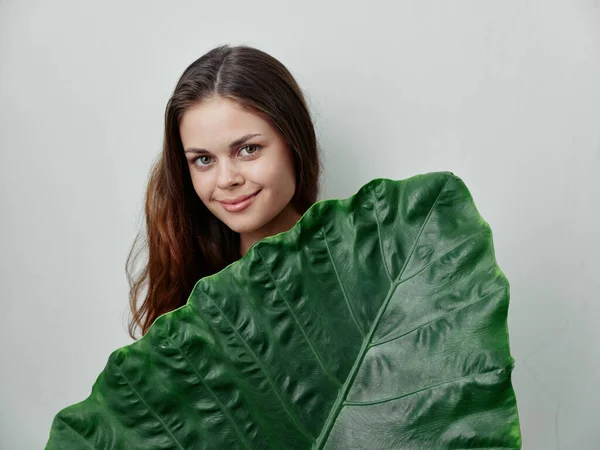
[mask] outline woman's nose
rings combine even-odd
[[[226,189],[233,185],[237,185],[242,184],[243,178],[240,173],[235,163],[231,161],[225,160],[227,161],[220,162],[218,170],[219,170],[217,184],[220,189]]]

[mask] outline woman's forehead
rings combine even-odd
[[[247,134],[258,134],[262,137],[269,137],[273,131],[269,123],[257,113],[243,109],[238,103],[228,99],[211,99],[188,108],[184,113],[180,125],[181,138],[185,146],[191,146],[209,149],[208,147],[227,147],[233,141]]]

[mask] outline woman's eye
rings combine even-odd
[[[194,163],[198,162],[196,161],[201,161],[203,164],[200,165],[201,167],[209,164],[211,159],[211,157],[207,155],[202,155],[200,156],[194,160]],[[203,159],[204,158],[206,159]]]
[[[245,150],[247,154],[247,155],[251,155],[255,153],[259,150],[260,146],[258,145],[247,145],[243,147],[242,147],[240,151],[240,153],[244,151]]]
[[[260,145],[247,145],[242,147],[239,152],[242,157],[248,158],[253,156],[261,147]],[[191,162],[201,168],[204,168],[212,164],[213,157],[208,155],[200,155]]]

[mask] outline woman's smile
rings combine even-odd
[[[245,209],[252,204],[254,200],[261,191],[260,189],[259,191],[252,195],[248,197],[242,197],[241,201],[234,202],[228,201],[218,201],[226,211],[231,212],[237,212],[241,211]]]

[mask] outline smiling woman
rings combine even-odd
[[[235,101],[216,96],[186,110],[182,117],[180,128],[180,134],[188,159],[190,174],[195,191],[202,202],[212,213],[232,230],[240,234],[240,252],[244,255],[252,244],[265,237],[290,229],[301,216],[291,203],[296,187],[293,156],[285,140],[268,122],[259,115],[245,110]],[[229,144],[230,137],[241,136]],[[257,132],[244,134],[249,129]],[[212,153],[205,148],[215,149]]]
[[[145,210],[147,237],[141,242],[141,231],[136,237],[128,258],[126,269],[130,287],[130,305],[132,314],[128,332],[135,339],[135,329],[139,327],[144,336],[156,318],[185,304],[194,285],[201,278],[218,272],[244,255],[253,244],[266,237],[289,230],[318,198],[321,165],[314,127],[302,91],[288,69],[275,58],[255,47],[223,45],[213,49],[186,67],[166,105],[163,150],[152,169],[146,193]],[[141,272],[133,273],[142,249],[142,243],[148,246],[148,260]]]

